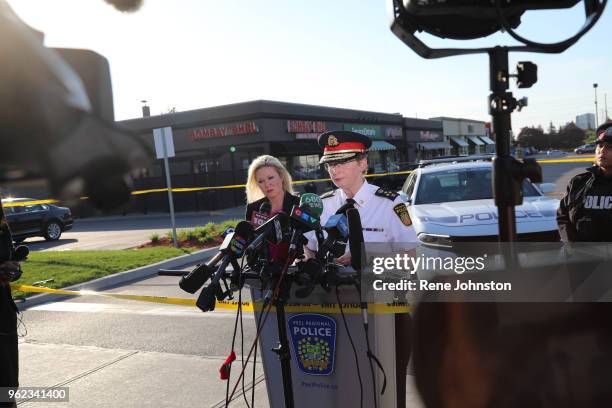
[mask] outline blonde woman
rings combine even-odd
[[[249,167],[246,188],[247,205],[246,210],[245,219],[249,221],[256,226],[260,225],[268,218],[281,211],[289,214],[293,205],[299,205],[299,198],[295,195],[292,185],[292,178],[281,162],[275,157],[268,155],[263,155],[256,158]],[[267,203],[264,207],[262,212],[262,204]]]

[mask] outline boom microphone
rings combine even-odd
[[[180,288],[187,292],[192,294],[199,290],[215,271],[215,266],[222,260],[229,257],[228,255],[232,253],[235,258],[241,257],[244,250],[244,246],[251,240],[254,233],[253,228],[249,222],[245,221],[240,221],[236,226],[234,232],[227,235],[221,245],[217,254],[206,263],[198,265],[189,273],[181,278],[179,282]]]

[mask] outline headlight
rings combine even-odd
[[[430,246],[452,248],[452,242],[449,235],[444,235],[423,233],[419,233],[418,236],[419,241],[425,245]]]

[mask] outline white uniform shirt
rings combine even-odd
[[[353,198],[355,202],[354,206],[360,214],[363,231],[364,243],[375,242],[387,243],[391,242],[406,243],[415,243],[417,239],[414,227],[405,225],[393,208],[399,204],[405,205],[399,196],[391,199],[393,193],[388,196],[375,195],[380,188],[365,181],[361,188]],[[328,220],[342,205],[346,204],[347,197],[344,191],[336,189],[333,195],[322,197],[323,209],[320,219],[322,227]],[[313,234],[308,234],[309,241],[307,247],[316,252],[317,242]]]

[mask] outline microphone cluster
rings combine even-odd
[[[232,297],[232,292],[241,288],[247,277],[256,278],[262,280],[262,288],[272,289],[285,268],[297,259],[302,261],[296,263],[297,268],[291,273],[292,280],[303,287],[296,291],[296,296],[303,298],[309,296],[318,282],[328,291],[331,286],[356,283],[353,277],[341,276],[338,272],[340,265],[334,264],[334,259],[341,256],[344,252],[347,240],[363,242],[363,237],[358,237],[350,227],[353,222],[347,215],[352,211],[342,208],[348,213],[338,213],[329,218],[326,224],[322,227],[319,220],[323,207],[320,197],[311,193],[301,195],[300,203],[292,208],[289,214],[280,211],[270,217],[270,205],[266,201],[253,215],[250,221],[240,221],[233,231],[228,231],[218,253],[206,263],[197,265],[191,272],[181,278],[179,285],[184,291],[193,294],[203,288],[196,302],[197,306],[204,312],[214,310],[216,301]],[[320,246],[314,258],[303,260],[302,248],[307,241],[303,234],[313,231]],[[243,272],[238,262],[245,255],[249,271]],[[230,263],[234,269],[231,273],[225,272]],[[352,217],[359,217],[358,211],[353,209]],[[359,234],[361,234],[360,220],[359,225]]]

